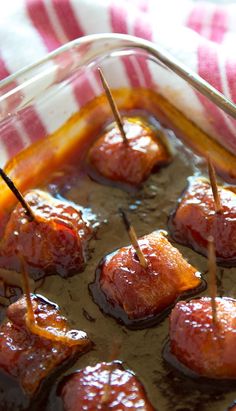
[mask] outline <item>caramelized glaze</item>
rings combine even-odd
[[[76,207],[62,201],[56,199],[44,192],[39,190],[32,190],[25,195],[25,199],[30,206],[33,212],[35,217],[33,221],[29,220],[23,207],[19,204],[12,212],[6,225],[0,244],[0,267],[10,270],[20,272],[21,262],[20,258],[24,258],[28,270],[35,280],[47,275],[54,274],[58,274],[65,277],[83,270],[86,262],[86,253],[87,243],[92,234],[92,230],[88,223],[83,220],[81,212]]]
[[[8,375],[16,379],[16,380],[27,396],[33,396],[39,387],[41,382],[62,363],[69,359],[77,353],[82,352],[90,345],[87,335],[81,331],[74,330],[74,340],[77,344],[70,346],[66,343],[52,340],[31,332],[28,327],[26,321],[26,301],[24,297],[10,305],[7,311],[7,320],[0,326],[0,367]],[[58,307],[41,298],[32,295],[31,297],[37,324],[43,329],[54,329],[58,334],[62,333],[66,334],[69,329],[67,320],[61,316]]]
[[[215,210],[214,200],[211,187],[208,181],[198,178],[190,178],[188,186],[171,217],[169,221],[169,227],[174,240],[190,247],[204,255],[207,255],[208,237],[212,236],[214,240],[217,262],[223,265],[236,266],[236,194],[228,187],[219,186],[218,190],[222,208],[222,212],[218,213]]]
[[[188,302],[178,302],[172,311],[170,317],[170,349],[172,354],[176,356],[178,360],[199,376],[220,379],[236,379],[236,358],[234,354],[236,339],[236,299],[216,297],[217,320],[214,325],[212,318],[212,312],[211,299],[206,297],[198,299],[194,299]]]
[[[99,265],[97,270],[95,283],[90,286],[95,300],[104,312],[109,314],[122,321],[126,325],[132,328],[145,328],[156,323],[166,316],[170,308],[180,296],[193,294],[202,291],[204,287],[202,283],[200,273],[186,261],[176,248],[171,245],[162,231],[156,231],[139,239],[139,244],[147,263],[147,267],[142,267],[136,255],[135,249],[132,246],[124,247],[105,257]]]
[[[145,122],[136,117],[123,117],[123,124],[126,137],[126,141],[123,140],[118,128],[114,123],[110,126],[110,130],[103,135],[99,137],[89,150],[88,159],[90,165],[103,177],[112,181],[116,181],[134,186],[138,186],[146,180],[154,168],[157,168],[169,163],[171,158],[166,146],[159,136],[157,131]]]
[[[116,361],[109,363],[99,363],[92,367],[90,366],[78,371],[67,378],[61,392],[65,411],[81,411],[85,410],[90,411],[98,410],[107,411],[111,410],[116,411],[155,411],[147,398],[144,388],[132,372],[124,369],[121,363]],[[106,397],[104,397],[105,390],[108,390]]]
[[[172,127],[202,154],[210,149],[214,160],[218,165],[218,170],[230,180],[235,181],[236,162],[235,157],[209,138],[186,119],[162,97],[148,91],[138,89],[132,92],[125,90],[117,92],[119,108],[129,115],[137,114],[134,110],[147,109],[143,114],[160,132],[168,136],[168,140],[174,150],[174,161],[156,174],[152,174],[139,190],[125,191],[114,186],[107,186],[91,180],[83,170],[83,157],[96,136],[101,133],[101,127],[109,118],[104,96],[93,102],[78,115],[73,116],[63,127],[51,136],[20,154],[7,165],[6,169],[22,191],[32,187],[42,188],[57,197],[79,204],[84,210],[83,214],[97,230],[96,239],[91,240],[91,246],[94,250],[91,259],[83,272],[66,280],[57,275],[48,276],[43,283],[36,283],[39,292],[57,303],[75,328],[84,329],[94,342],[94,350],[80,357],[71,367],[69,373],[106,360],[111,346],[111,336],[119,337],[122,342],[119,358],[135,373],[144,386],[151,403],[161,411],[219,411],[226,410],[236,397],[236,388],[220,384],[208,385],[198,380],[192,380],[163,360],[162,352],[168,333],[168,319],[151,328],[133,331],[122,326],[108,316],[104,315],[93,301],[88,290],[88,284],[94,280],[94,273],[103,256],[123,246],[127,241],[127,236],[117,210],[119,206],[132,213],[132,222],[141,236],[156,229],[166,229],[167,218],[177,201],[186,184],[186,178],[195,173],[205,173],[205,163],[182,144],[172,132],[162,128],[153,115]],[[20,411],[24,410],[37,411],[64,411],[57,389],[65,371],[61,370],[60,374],[47,381],[40,393],[30,404],[23,394],[6,375],[0,375],[0,403],[5,411]],[[236,298],[234,269],[224,269],[218,272],[218,289],[220,294]],[[206,259],[192,250],[180,245],[176,245],[183,255],[201,272],[206,271]],[[0,184],[2,217],[6,216],[14,201],[8,189]],[[70,136],[69,140],[65,140],[65,135]],[[0,316],[4,318],[4,308]]]

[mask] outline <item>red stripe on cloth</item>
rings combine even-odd
[[[28,107],[21,110],[21,118],[22,124],[29,137],[31,142],[34,142],[48,135],[46,129],[38,115],[33,107]]]
[[[150,25],[148,25],[148,23],[147,19],[145,15],[143,15],[143,18],[141,17],[136,18],[135,20],[134,27],[134,31],[135,35],[144,39],[151,41],[152,39],[152,30]]]
[[[19,151],[23,148],[23,144],[22,139],[16,128],[13,125],[13,119],[8,118],[2,121],[0,125],[0,138],[1,144],[5,149],[9,158],[10,158]],[[2,105],[4,112],[2,114],[7,116],[7,113],[11,112],[17,106],[21,100],[20,92],[17,92],[8,97],[4,104]],[[10,74],[5,64],[4,60],[0,57],[0,73],[1,79],[6,78]],[[8,92],[12,90],[12,88],[16,87],[18,83],[14,82],[9,86],[5,86],[1,91],[0,95],[3,95]]]
[[[76,18],[70,3],[68,0],[52,0],[53,5],[58,17],[60,24],[69,40],[84,36],[85,34],[84,30],[79,22]],[[76,100],[81,107],[94,98],[95,94],[91,82],[91,78],[85,74],[79,76],[79,78],[72,81],[73,90]],[[63,55],[57,57],[61,59],[59,63],[61,68],[58,72],[57,76],[57,80],[61,79],[68,68],[68,64],[73,66],[73,54],[70,53],[64,54],[65,58],[63,62]]]
[[[45,45],[50,52],[61,45],[61,43],[52,25],[45,6],[43,0],[26,0],[26,6],[27,12],[35,28],[39,33]]]
[[[228,82],[230,92],[232,100],[236,103],[236,58],[231,58],[226,61],[226,74]]]
[[[124,34],[128,32],[126,19],[127,17],[127,10],[118,6],[114,3],[110,5],[110,15],[111,25],[113,30],[111,31],[118,33],[122,33]]]
[[[9,160],[11,158],[19,152],[24,148],[24,145],[19,133],[16,127],[15,127],[12,119],[8,119],[4,121],[3,121],[0,126],[1,144],[3,144],[7,152]]]
[[[91,84],[90,79],[87,74],[82,74],[84,75],[81,75],[76,79],[72,83],[75,96],[76,99],[80,106],[81,107],[83,106],[95,97],[95,93]]]
[[[193,7],[186,21],[186,26],[192,29],[198,33],[202,33],[201,32],[203,28],[204,20],[206,13],[206,8],[201,4],[197,4],[197,5]]]
[[[26,0],[27,11],[33,23],[36,30],[38,31],[48,50],[48,51],[52,51],[57,48],[61,46],[61,42],[52,24],[43,0]],[[65,54],[57,56],[54,60],[58,64],[57,71],[55,81],[59,81],[63,78],[65,74],[72,62],[72,58],[69,51],[65,57]],[[66,10],[69,14],[69,5],[67,5]],[[69,17],[68,23],[72,24],[71,23],[71,19]],[[57,12],[59,12],[59,8],[57,5]],[[65,23],[64,18],[62,23]],[[61,22],[59,18],[60,24]],[[61,17],[61,11],[60,14]]]
[[[218,59],[217,48],[216,46],[209,45],[209,43],[203,42],[199,45],[198,52],[198,67],[199,75],[201,76],[218,90],[222,93],[222,88],[221,75],[219,69]]]
[[[143,15],[143,18],[140,17],[135,19],[134,28],[134,34],[135,36],[143,38],[150,41],[152,40],[152,31],[150,25],[147,24],[147,20]],[[148,87],[152,87],[153,83],[152,74],[149,68],[148,63],[146,58],[140,58],[142,57],[138,58],[138,63],[142,71],[146,86]]]
[[[61,25],[69,40],[72,40],[85,35],[85,33],[75,16],[69,0],[52,0],[53,5],[56,12]]]
[[[18,105],[21,100],[21,97],[20,92],[15,92],[15,93],[8,97],[6,102],[5,103],[5,110],[9,112],[10,112]],[[10,73],[7,68],[3,59],[4,58],[0,58],[0,79],[3,79],[9,76],[11,74]],[[16,82],[12,82],[11,85],[8,85],[2,88],[0,92],[0,95],[3,95],[7,93],[17,86],[17,84]]]
[[[211,47],[205,44],[200,44],[198,51],[198,69],[199,75],[211,84],[218,90],[222,92],[222,84],[220,72],[219,70],[218,59],[216,48]],[[224,116],[223,112],[205,97],[199,94],[198,96],[206,112],[206,116],[214,127],[218,134],[222,136],[222,144],[226,143],[228,147],[232,150],[236,151],[236,132],[235,134],[229,129]]]
[[[127,10],[123,8],[112,2],[110,5],[109,11],[110,15],[110,20],[112,31],[116,33],[120,33],[127,34],[128,32],[127,21],[126,23],[127,15]],[[139,76],[136,70],[135,65],[130,57],[126,56],[128,57],[122,57],[122,61],[131,84],[134,87],[140,87],[141,85],[139,78]]]
[[[226,15],[222,13],[219,13],[219,8],[216,9],[214,5],[206,4],[197,4],[190,13],[186,25],[200,34],[201,34],[205,28],[204,22],[208,21],[209,27],[209,33],[207,37],[211,40],[217,42],[221,42],[227,28],[228,19]],[[217,53],[215,47],[209,43],[207,44],[202,43],[198,49],[198,71],[200,75],[217,89],[222,92],[222,82]],[[200,101],[205,110],[205,115],[211,122],[217,133],[222,135],[226,142],[228,147],[235,151],[236,145],[236,137],[227,124],[223,112],[206,98],[197,93]],[[209,24],[209,13],[212,13],[211,20]]]
[[[128,76],[128,78],[132,86],[132,87],[136,88],[137,87],[141,87],[142,85],[140,81],[140,78],[139,73],[138,73],[136,68],[137,60],[133,61],[132,62],[132,57],[130,57],[126,56],[128,57],[123,57],[121,58],[123,63],[124,63],[125,69]]]
[[[6,67],[4,60],[0,57],[0,80],[4,79],[5,78],[9,75],[9,73]]]
[[[32,142],[47,134],[44,126],[34,108],[35,107],[28,107],[20,111],[18,115],[18,121],[22,125],[24,130],[27,134],[29,138]],[[23,147],[22,139],[20,134],[17,130],[17,126],[14,125],[14,119],[12,120],[7,120],[3,122],[3,130],[0,138],[6,146],[7,151],[10,156],[15,154],[20,151]],[[10,112],[14,111],[22,100],[22,92],[20,91],[13,94],[7,99],[5,108],[6,112]],[[17,86],[17,82],[13,82],[10,86],[6,86],[1,94],[5,94],[13,88]],[[10,74],[5,65],[3,59],[0,59],[0,65],[2,68],[4,73],[6,77]],[[11,147],[12,144],[15,147]]]
[[[218,43],[222,42],[224,35],[228,29],[228,15],[226,9],[223,7],[217,7],[212,4],[201,4],[199,3],[194,6],[186,22],[187,26],[210,40]],[[206,32],[203,31],[207,28]]]
[[[221,7],[217,7],[212,17],[211,26],[211,33],[209,37],[209,39],[217,43],[221,43],[223,40],[224,36],[228,29],[228,15],[225,8]]]

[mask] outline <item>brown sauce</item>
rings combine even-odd
[[[52,175],[50,181],[40,186],[55,195],[76,203],[83,207],[85,217],[96,227],[96,237],[90,242],[90,258],[84,271],[67,279],[56,276],[47,277],[43,282],[37,285],[37,292],[60,306],[72,327],[86,331],[94,346],[92,350],[82,356],[65,372],[59,372],[43,385],[47,390],[42,389],[38,396],[30,402],[24,396],[18,387],[13,385],[9,378],[1,374],[0,385],[0,411],[21,411],[27,409],[31,411],[62,411],[62,404],[57,394],[60,381],[69,373],[100,361],[107,361],[108,354],[115,339],[121,341],[121,348],[118,360],[120,360],[135,373],[143,384],[150,400],[155,408],[160,411],[224,411],[236,399],[236,388],[226,385],[223,389],[221,384],[212,385],[202,384],[200,380],[191,378],[170,365],[163,357],[163,351],[168,335],[168,318],[152,327],[139,330],[131,330],[120,324],[113,318],[102,313],[91,297],[88,285],[94,281],[96,268],[103,257],[114,250],[130,243],[118,212],[118,206],[128,211],[139,237],[154,230],[167,228],[167,220],[186,184],[187,177],[194,174],[205,174],[205,162],[195,155],[178,140],[172,131],[164,130],[174,151],[174,159],[172,163],[151,176],[139,190],[131,191],[108,185],[103,185],[91,179],[83,170],[81,159],[79,168],[75,161],[74,166],[60,168],[60,174]],[[235,279],[236,269],[218,269],[219,294],[235,298],[236,294]],[[206,259],[192,250],[175,244],[186,259],[204,274],[208,268]],[[154,124],[161,128],[157,121],[153,120]]]

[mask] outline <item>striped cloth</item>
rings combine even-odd
[[[189,0],[46,0],[10,0],[1,5],[0,26],[0,80],[26,65],[36,61],[52,50],[73,39],[90,34],[108,32],[125,33],[141,37],[154,42],[160,45],[199,74],[216,88],[236,103],[236,4],[220,6],[205,2],[195,2]],[[235,121],[231,119],[204,98],[189,90],[185,99],[175,103],[189,116],[233,152],[236,152],[236,132]],[[36,108],[32,109],[20,124],[5,123],[1,130],[1,139],[3,146],[0,156],[0,164],[12,155],[19,151],[32,136],[32,126],[35,141],[56,127],[51,127],[46,115]],[[150,86],[153,81],[152,74],[147,64],[143,62],[139,67],[138,74],[133,81],[129,76],[130,62],[126,60],[125,73],[132,86],[146,85]],[[178,85],[169,83],[169,89],[175,89]],[[89,93],[89,87],[94,87],[90,84],[85,91]],[[164,90],[168,90],[167,83]],[[78,95],[70,98],[76,99]],[[191,113],[190,106],[194,108]],[[172,98],[170,93],[167,98]],[[184,87],[181,82],[180,87]]]

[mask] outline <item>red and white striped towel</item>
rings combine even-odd
[[[216,88],[236,103],[236,4],[220,6],[205,2],[196,2],[189,0],[56,0],[11,0],[1,5],[0,26],[0,79],[41,58],[47,53],[69,41],[88,34],[109,32],[124,33],[135,35],[152,41],[160,45],[199,74]],[[205,99],[197,96],[192,92],[182,104],[181,109],[191,115],[189,106],[195,107],[193,119],[225,144],[231,151],[236,152],[236,123]],[[8,148],[8,152],[1,155],[1,162],[12,154],[9,145],[14,148],[14,152],[19,151],[28,135],[32,134],[32,123],[35,130],[35,139],[44,134],[50,128],[45,117],[36,111],[31,110],[28,119],[15,130],[15,126],[6,128],[6,133],[1,135],[1,139]],[[141,83],[149,86],[151,75],[148,66],[143,64],[141,72]],[[128,66],[126,72],[128,76]]]

